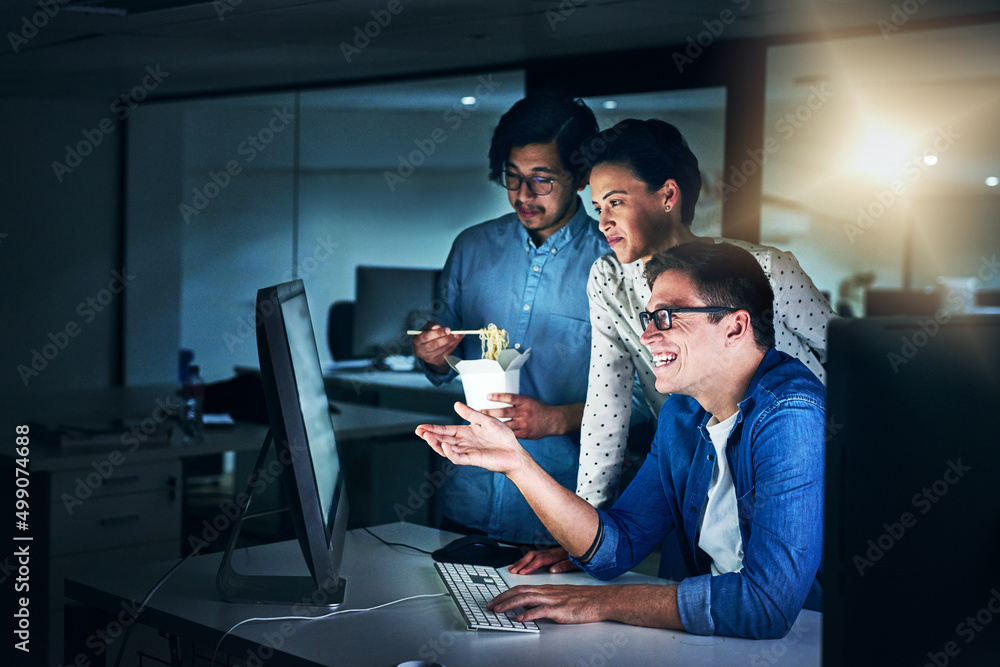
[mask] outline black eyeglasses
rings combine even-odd
[[[639,320],[643,330],[647,328],[651,321],[654,322],[658,330],[668,330],[672,328],[672,313],[685,312],[713,313],[728,312],[736,312],[739,308],[727,307],[693,307],[691,308],[667,308],[654,310],[652,313],[644,311],[639,313]]]
[[[536,195],[546,195],[552,192],[556,179],[540,177],[523,177],[519,175],[508,171],[504,171],[502,184],[507,190],[516,191],[520,189],[522,183],[526,183],[530,191]]]

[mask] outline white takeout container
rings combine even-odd
[[[453,356],[448,356],[445,361],[460,375],[464,388],[466,404],[477,410],[495,408],[510,407],[510,404],[487,400],[487,395],[491,393],[519,393],[519,385],[520,369],[527,361],[530,355],[530,348],[522,352],[515,349],[506,349],[499,352],[497,361],[484,359],[472,360],[461,360]]]

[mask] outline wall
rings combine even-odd
[[[122,306],[121,282],[114,275],[123,268],[119,253],[119,166],[122,135],[117,117],[103,100],[69,99],[5,99],[0,106],[0,125],[4,133],[4,174],[0,182],[4,212],[0,225],[0,284],[4,284],[2,339],[0,343],[0,393],[107,386],[117,381],[120,318]],[[69,159],[70,171],[61,171],[61,182],[52,168],[52,162],[67,163],[67,144],[88,155]]]

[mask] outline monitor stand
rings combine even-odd
[[[247,515],[256,483],[264,465],[273,441],[272,433],[269,429],[249,480],[244,503],[238,503],[239,510],[217,574],[217,588],[227,602],[265,604],[290,604],[298,606],[312,606],[332,609],[341,606],[347,584],[343,578],[338,578],[335,588],[319,581],[319,577],[308,575],[279,576],[275,575],[254,575],[237,572],[232,565],[232,557],[244,519],[263,515]]]

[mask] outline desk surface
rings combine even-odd
[[[170,401],[176,404],[175,385],[153,385],[137,387],[124,387],[18,395],[3,399],[5,418],[11,425],[6,432],[13,433],[13,424],[27,421],[48,422],[54,419],[70,421],[77,417],[110,416],[132,417],[138,420],[155,417],[159,404]],[[348,403],[334,402],[340,412],[332,415],[334,429],[339,442],[409,434],[421,423],[441,423],[441,417],[431,414]],[[118,449],[128,453],[129,459],[138,462],[153,462],[232,451],[259,451],[268,428],[261,424],[239,423],[230,427],[207,427],[205,441],[189,445],[180,444],[145,447],[140,445],[134,452],[124,445]],[[94,457],[114,451],[116,447],[86,447],[64,448],[33,441],[31,453],[32,469],[38,471],[54,471],[89,466]],[[0,456],[11,458],[15,455],[14,447],[0,450]]]
[[[821,614],[804,610],[785,639],[756,641],[717,637],[700,637],[681,632],[635,627],[609,622],[581,625],[560,625],[541,620],[541,633],[534,635],[466,631],[453,601],[447,597],[413,599],[375,611],[343,614],[315,621],[274,621],[241,625],[225,641],[222,651],[245,658],[247,650],[275,647],[289,664],[393,666],[408,660],[430,660],[449,666],[563,664],[568,665],[643,664],[724,665],[770,664],[820,665]],[[204,641],[213,647],[226,629],[249,617],[289,615],[291,606],[230,604],[221,601],[214,582],[220,556],[215,554],[192,559],[170,577],[152,598],[141,618],[144,624]],[[362,530],[348,533],[342,573],[348,583],[343,609],[362,609],[413,595],[442,593],[446,590],[435,573],[430,557],[404,548],[383,545]],[[65,585],[68,598],[115,613],[131,600],[141,600],[170,565],[165,563],[70,578]],[[288,564],[301,562],[296,542],[289,542],[239,550],[239,570],[286,568],[289,574],[302,572],[304,565],[292,572]],[[401,522],[372,529],[384,539],[434,550],[456,536],[452,534]],[[518,576],[502,571],[511,586],[521,582],[602,584],[582,573]],[[661,581],[630,572],[613,583],[654,583]]]

